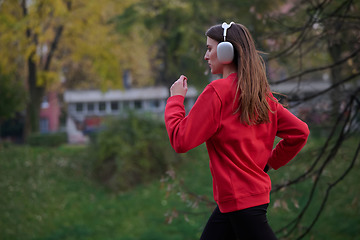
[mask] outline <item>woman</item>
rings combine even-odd
[[[204,229],[201,239],[276,239],[275,235],[268,224],[266,216],[267,207],[270,200],[271,181],[264,169],[269,167],[276,169],[288,163],[302,148],[306,143],[309,132],[307,125],[287,110],[272,96],[267,79],[263,60],[257,51],[253,40],[248,30],[241,24],[229,24],[212,26],[206,33],[207,39],[207,50],[204,58],[208,63],[212,74],[221,74],[222,78],[211,82],[200,95],[188,115],[186,117],[183,103],[187,90],[187,78],[183,75],[170,87],[170,94],[165,111],[165,123],[171,144],[177,153],[183,153],[205,142],[207,147],[210,160],[210,168],[213,179],[213,193],[217,206]],[[226,34],[226,40],[232,44],[234,49],[234,59],[228,63],[223,63],[218,59],[217,48],[218,44],[224,41]],[[273,150],[275,136],[282,138]]]

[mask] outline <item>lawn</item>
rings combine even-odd
[[[173,168],[158,179],[125,192],[111,192],[94,180],[92,176],[92,164],[89,160],[87,147],[65,145],[57,148],[48,148],[21,146],[13,146],[0,150],[0,239],[42,240],[71,239],[104,240],[108,239],[127,240],[144,239],[148,240],[175,239],[198,239],[213,206],[211,180],[205,146],[203,145],[182,156],[183,161],[179,167]],[[348,175],[331,190],[324,209],[314,227],[304,239],[357,239],[360,234],[360,210],[359,195],[360,185],[359,180],[360,166],[359,157]],[[276,231],[296,217],[307,202],[315,176],[309,179],[281,190],[272,194],[268,215],[271,226]],[[314,218],[330,183],[334,182],[349,165],[355,148],[358,143],[358,137],[353,137],[337,152],[337,158],[331,161],[324,171],[308,210],[296,229],[295,235],[306,229]],[[273,185],[280,184],[292,179],[308,169],[323,143],[323,139],[310,138],[307,146],[296,159],[281,169],[269,173],[273,181]],[[284,231],[278,234],[283,235]]]
[[[91,176],[91,163],[87,162],[87,152],[85,148],[79,147],[64,146],[56,149],[46,148],[38,148],[22,146],[1,150],[0,155],[0,227],[1,239],[43,240],[68,239],[130,239],[191,239],[200,233],[202,221],[187,220],[183,221],[178,217],[169,225],[166,214],[173,212],[173,208],[178,200],[177,196],[166,197],[167,190],[164,184],[159,179],[124,193],[112,193],[93,180]]]

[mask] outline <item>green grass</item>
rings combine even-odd
[[[213,204],[197,200],[196,196],[185,194],[189,192],[205,197],[212,203],[212,188],[206,149],[203,145],[182,156],[184,162],[177,168],[173,170],[174,174],[164,174],[162,180],[158,179],[125,192],[114,193],[109,191],[94,180],[91,175],[92,165],[86,148],[80,147],[64,146],[57,148],[47,148],[20,146],[13,146],[0,150],[0,239],[43,240],[71,239],[102,240],[124,240],[199,239],[203,227],[212,210]],[[304,239],[356,239],[360,232],[359,175],[359,158],[354,168],[331,192],[325,208],[314,228]],[[306,202],[313,179],[311,179],[272,194],[268,215],[271,226],[276,230],[297,216]],[[340,150],[339,156],[326,168],[313,201],[298,229],[303,229],[308,226],[318,208],[326,188],[348,165],[358,138],[355,137]],[[296,159],[281,169],[270,173],[274,185],[291,179],[307,169],[317,153],[322,140],[310,139],[308,145]]]
[[[171,224],[167,223],[165,213],[170,212],[175,205],[180,207],[177,196],[166,197],[166,183],[161,183],[159,179],[124,193],[112,193],[91,179],[91,163],[87,162],[86,149],[66,146],[58,149],[51,149],[28,147],[13,147],[0,151],[0,233],[1,239],[43,240],[68,239],[165,239],[190,239],[201,232],[201,221],[183,221],[181,217],[175,219]],[[183,208],[186,209],[185,202]]]

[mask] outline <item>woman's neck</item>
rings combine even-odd
[[[230,63],[232,64],[224,65],[223,72],[223,78],[227,78],[230,74],[238,72],[237,71],[237,69],[234,63]]]

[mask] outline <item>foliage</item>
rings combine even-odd
[[[164,123],[146,116],[139,116],[132,113],[128,116],[124,118],[117,118],[109,120],[103,130],[98,133],[94,143],[90,148],[94,151],[95,165],[95,176],[104,183],[111,189],[116,191],[129,189],[141,183],[147,182],[164,173],[168,167],[174,164],[175,154],[171,147],[167,137]]]
[[[142,30],[146,38],[145,44],[149,44],[151,51],[150,57],[148,51],[140,53],[140,60],[149,59],[150,63],[157,84],[170,86],[176,80],[180,74],[184,74],[188,76],[193,86],[203,87],[208,83],[209,73],[207,70],[207,65],[203,59],[206,41],[205,34],[206,29],[212,25],[220,23],[224,21],[233,21],[245,23],[256,34],[260,34],[258,30],[264,30],[260,24],[262,20],[258,17],[270,9],[276,9],[276,3],[283,1],[278,1],[266,2],[258,0],[254,1],[247,0],[243,1],[232,1],[220,2],[213,0],[190,0],[180,1],[158,0],[155,1],[143,0],[129,6],[123,13],[114,19],[118,32],[122,35],[129,36],[128,32],[132,29],[136,29],[139,25],[143,26]],[[137,69],[136,62],[131,69]]]
[[[118,63],[121,56],[119,52],[127,49],[119,49],[119,43],[112,31],[110,20],[115,14],[119,14],[131,1],[114,2],[110,1],[85,1],[81,0],[71,1],[65,1],[61,0],[51,1],[38,0],[34,1],[10,1],[6,0],[1,3],[0,13],[1,19],[0,28],[3,33],[0,37],[1,51],[4,57],[0,62],[3,69],[14,69],[23,72],[25,67],[24,63],[30,56],[35,62],[39,71],[37,86],[53,86],[59,82],[63,64],[70,61],[74,63],[91,60],[90,69],[92,74],[96,74],[102,81],[94,84],[98,87],[103,86],[115,86],[111,82],[121,77]],[[54,55],[56,59],[49,59]]]
[[[1,123],[0,135],[2,139],[6,141],[19,143],[23,143],[23,136],[24,120],[24,116],[21,114],[15,114],[15,116],[6,120]]]
[[[21,112],[24,107],[27,98],[26,91],[22,82],[17,74],[11,72],[7,73],[0,68],[0,146],[2,141],[1,138],[7,138],[9,141],[9,137],[16,141],[22,138],[23,132],[22,133],[23,127],[23,118]]]
[[[120,46],[120,41],[114,31],[110,19],[121,12],[128,4],[136,1],[114,1],[62,0],[46,1],[48,0],[18,1],[6,0],[0,2],[0,33],[0,49],[2,57],[0,61],[0,68],[5,74],[16,72],[26,84],[28,92],[26,102],[26,129],[25,134],[38,131],[40,105],[46,90],[54,88],[61,92],[61,87],[67,84],[60,81],[67,77],[67,82],[71,87],[82,82],[82,86],[93,87],[105,89],[109,88],[121,88],[121,84],[122,70],[119,64],[123,56],[120,52],[128,50]],[[82,70],[85,74],[79,83],[78,76],[74,76],[72,69],[73,64],[87,67],[86,71]],[[75,84],[72,82],[76,78]]]
[[[14,117],[17,112],[21,111],[24,105],[26,97],[24,97],[25,91],[23,84],[18,80],[14,80],[14,76],[10,74],[2,75],[0,70],[0,127],[2,122],[11,118]]]
[[[53,147],[57,147],[63,144],[67,143],[67,136],[65,132],[59,132],[57,133],[34,133],[28,136],[26,140],[27,144],[29,144],[31,146]]]

